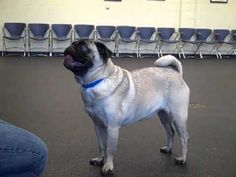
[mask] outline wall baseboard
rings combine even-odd
[[[10,51],[6,52],[0,51],[0,56],[19,56],[25,57],[32,56],[32,57],[39,56],[51,56],[55,57],[62,56],[65,54],[62,52],[57,52],[49,53],[51,52],[39,51],[27,52],[26,51],[25,56],[24,55],[24,51]]]
[[[10,51],[6,52],[0,51],[0,57],[10,56],[28,57],[63,57],[65,53],[61,52],[53,52],[53,53],[42,51],[26,52],[26,55],[24,56],[24,52],[22,51]],[[118,57],[114,54],[112,57],[112,58],[136,58],[136,53],[120,53]],[[158,54],[146,53],[141,54],[141,58],[158,58]],[[231,58],[235,58],[236,56],[236,54],[222,54],[222,56],[224,59]],[[185,54],[186,56],[186,58],[200,58],[200,56],[196,54]],[[206,59],[209,58],[216,58],[216,55],[212,54],[206,54],[202,56]],[[179,57],[178,54],[167,53],[163,55],[169,55],[167,54],[173,55],[178,58]]]

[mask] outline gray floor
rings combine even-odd
[[[235,177],[236,175],[236,98],[236,59],[230,59],[225,60],[209,59],[203,60],[197,59],[187,59],[182,61],[184,72],[184,77],[191,90],[188,127],[189,127],[190,138],[188,160],[188,165],[183,168],[174,165],[174,157],[180,152],[181,148],[179,141],[176,135],[175,147],[173,155],[169,156],[164,155],[159,152],[159,148],[166,143],[165,132],[158,119],[152,119],[135,124],[121,130],[119,141],[118,150],[115,157],[115,177]],[[75,82],[71,73],[62,67],[62,58],[36,58],[2,57],[0,60],[0,117],[4,117],[8,121],[33,132],[40,136],[47,143],[49,150],[49,163],[46,171],[43,177],[100,177],[100,168],[94,167],[89,165],[89,159],[97,155],[98,149],[96,138],[92,122],[83,110],[83,106],[79,91],[79,87]],[[146,66],[151,66],[154,61],[153,59],[114,59],[115,63],[128,69],[140,68]]]

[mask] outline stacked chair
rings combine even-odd
[[[96,29],[96,33],[95,40],[104,44],[115,54],[117,54],[116,38],[117,36],[116,26],[102,25],[101,26],[97,26]]]
[[[138,39],[138,50],[137,48],[138,57],[142,57],[143,56],[141,55],[150,54],[154,57],[157,52],[159,56],[158,49],[158,36],[155,28],[153,27],[137,27],[137,35],[139,36]]]
[[[232,47],[230,48],[232,49],[230,49],[228,54],[232,55],[233,53],[235,56],[236,52],[236,30],[231,30],[231,40],[228,42],[230,42]]]
[[[180,38],[180,47],[181,53],[183,56],[183,58],[186,58],[186,52],[188,52],[188,54],[194,53],[195,50],[196,52],[197,45],[195,29],[193,28],[179,28]]]
[[[195,55],[195,53],[199,54],[200,58],[203,59],[203,55],[205,54],[212,53],[208,51],[212,51],[213,47],[214,47],[215,43],[213,40],[213,35],[211,34],[213,34],[211,29],[203,28],[199,28],[197,29],[196,30],[196,39],[197,47],[194,53]]]
[[[72,25],[70,24],[52,24],[51,29],[51,55],[53,55],[57,53],[63,53],[66,45],[68,47],[72,42]]]
[[[49,56],[50,54],[50,28],[49,24],[43,23],[32,23],[28,24],[28,54],[30,57],[33,53],[37,55],[44,55]]]
[[[178,34],[175,30],[175,28],[165,27],[161,27],[163,28],[157,28],[157,30],[159,37],[159,52],[160,56],[163,56],[163,52],[166,53],[168,52],[166,51],[171,51],[171,53],[176,54],[177,52],[180,58],[179,45],[180,44],[179,37],[179,32]]]
[[[64,49],[70,45],[73,41],[77,41],[83,39],[88,39],[103,43],[112,51],[115,57],[119,57],[124,56],[141,58],[146,56],[159,57],[168,54],[173,54],[185,58],[187,54],[193,56],[197,55],[202,59],[207,55],[214,55],[221,60],[222,55],[236,55],[236,29],[220,29],[198,28],[180,28],[176,29],[171,27],[145,27],[104,25],[80,24],[58,24],[38,23],[15,23],[11,22],[9,23],[4,23],[2,40],[3,42],[2,56],[9,54],[21,54],[24,56],[32,56],[36,55],[45,56],[54,56],[63,54]]]
[[[222,57],[222,52],[227,52],[224,54],[228,54],[228,52],[230,51],[226,50],[225,45],[231,45],[232,43],[230,41],[230,30],[226,29],[215,29],[213,30],[215,43],[214,50],[214,52],[217,57],[221,59]]]
[[[120,55],[120,53],[126,54],[126,56],[134,56],[138,57],[137,44],[138,44],[136,27],[134,26],[117,26],[117,55],[115,56],[119,57]]]
[[[13,49],[15,50],[19,50],[19,52],[23,53],[23,56],[26,56],[26,24],[24,23],[5,23],[3,29],[3,45],[2,56],[9,53],[8,52],[8,51]]]

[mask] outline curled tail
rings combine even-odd
[[[155,61],[154,65],[158,67],[171,67],[182,75],[183,73],[182,69],[182,65],[181,65],[180,61],[173,56],[171,55],[168,55],[161,57]]]

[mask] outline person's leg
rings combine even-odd
[[[0,121],[0,176],[3,177],[39,177],[42,173],[46,165],[48,152],[45,143],[38,137],[32,133],[23,129],[19,128],[4,121]]]

